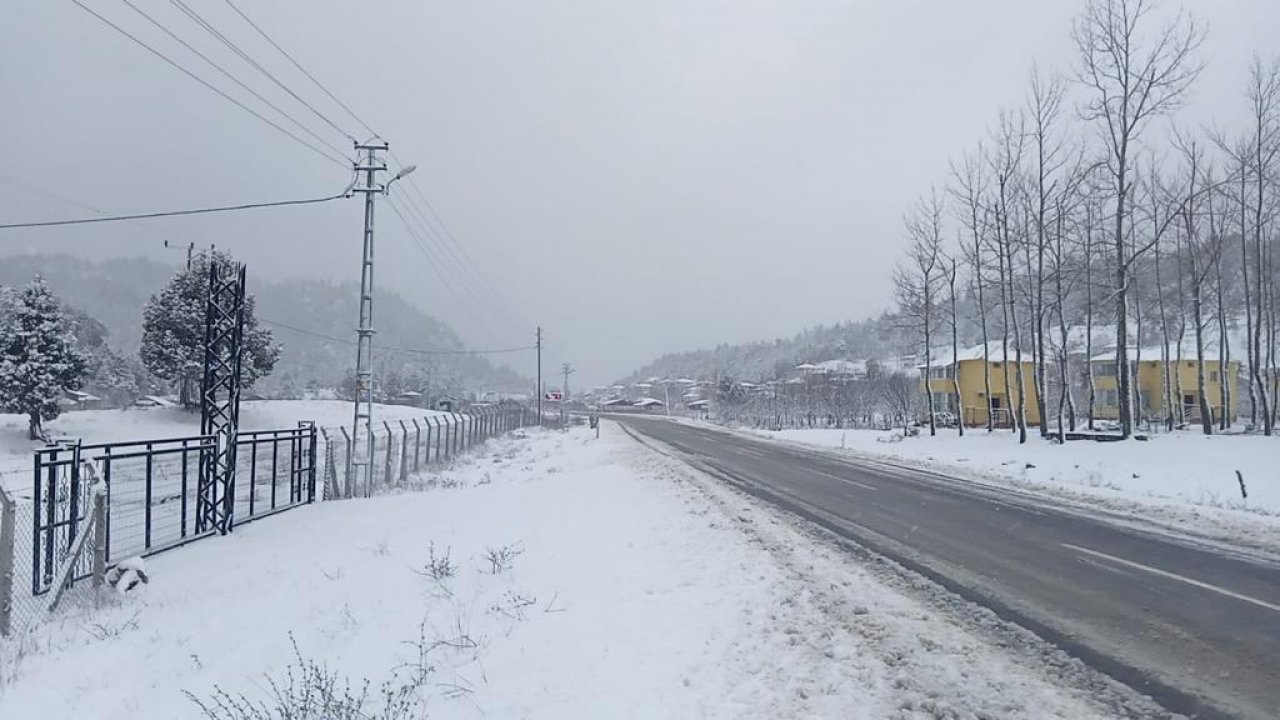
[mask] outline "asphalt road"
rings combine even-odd
[[[918,473],[657,418],[617,417],[625,427],[666,445],[693,465],[885,555],[1038,634],[1089,664],[1152,698],[1172,712],[1199,718],[1280,718],[1280,568],[1264,560],[1223,553],[1176,538],[1117,525],[1008,494],[984,491],[928,473]]]

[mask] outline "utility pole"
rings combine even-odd
[[[542,424],[542,400],[543,396],[542,381],[542,329],[539,325],[536,330],[536,341],[537,371],[536,389],[538,421],[540,427]]]
[[[350,463],[356,472],[356,488],[360,479],[360,465],[365,466],[366,489],[371,488],[373,476],[373,452],[374,446],[372,409],[373,399],[372,364],[373,306],[375,197],[379,194],[386,194],[393,183],[416,170],[415,164],[402,167],[397,174],[384,184],[379,184],[377,174],[387,170],[386,162],[378,153],[388,151],[388,143],[374,140],[364,144],[356,143],[357,160],[354,166],[357,181],[351,192],[365,194],[364,225],[361,270],[361,286],[356,366],[356,390]],[[364,173],[364,186],[359,186],[360,173]]]
[[[374,446],[372,408],[373,394],[372,377],[373,297],[374,265],[374,232],[375,196],[386,188],[378,183],[377,174],[387,169],[386,163],[378,156],[378,152],[388,150],[388,144],[374,141],[367,144],[355,144],[358,157],[354,170],[358,173],[364,173],[364,187],[353,187],[351,191],[365,194],[365,199],[359,319],[357,331],[356,388],[352,439],[351,462],[356,474],[355,487],[359,487],[361,465],[364,469],[366,488],[372,486],[373,454]]]
[[[562,402],[568,402],[570,397],[569,392],[569,375],[575,371],[568,362],[562,363],[561,369],[563,376],[563,382],[562,389],[563,393]]]
[[[190,272],[193,256],[194,242],[188,242],[186,249],[186,270]],[[164,240],[163,244],[166,249],[172,247],[168,240]]]

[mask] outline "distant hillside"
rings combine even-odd
[[[180,267],[141,258],[93,262],[66,255],[13,255],[0,258],[0,285],[22,286],[38,272],[63,301],[100,322],[108,331],[108,344],[122,354],[136,357],[141,335],[142,308],[151,295],[159,291]],[[258,318],[340,339],[353,338],[358,290],[355,285],[309,280],[265,281],[249,270],[249,290],[256,298]],[[311,383],[329,387],[337,386],[354,363],[355,350],[350,344],[295,332],[276,325],[267,324],[283,348],[275,373],[260,384],[268,393],[285,385],[300,389]],[[532,383],[506,367],[496,368],[484,357],[461,355],[427,356],[395,352],[375,352],[375,370],[380,374],[430,376],[432,384],[444,387],[520,391]],[[377,292],[377,334],[375,346],[454,351],[466,349],[452,328],[429,316],[395,293]]]
[[[714,348],[667,354],[640,368],[618,382],[628,384],[652,377],[687,377],[695,379],[709,379],[726,376],[741,380],[761,380],[775,377],[801,363],[835,359],[861,360],[894,356],[913,351],[908,337],[896,326],[893,318],[886,313],[877,318],[808,329],[790,338],[740,344],[722,344]]]

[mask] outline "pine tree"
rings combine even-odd
[[[144,308],[143,329],[140,357],[147,370],[161,379],[179,382],[181,403],[188,408],[195,407],[203,363],[206,301],[208,293],[210,262],[217,262],[220,271],[232,272],[232,260],[227,254],[206,252],[195,258],[189,269],[177,273],[159,295],[153,295]],[[254,297],[246,295],[243,333],[242,387],[249,387],[258,379],[271,373],[281,351],[268,329],[260,327],[254,314]]]
[[[29,419],[29,436],[33,441],[44,437],[43,422],[55,419],[60,413],[59,401],[65,390],[79,390],[86,367],[86,358],[77,350],[73,325],[41,278],[37,276],[28,286],[18,293],[9,293],[5,304],[7,308],[0,315],[0,411],[27,415]]]

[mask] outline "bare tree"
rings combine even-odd
[[[966,154],[959,166],[952,164],[951,171],[954,184],[951,190],[952,196],[957,200],[959,220],[968,233],[967,242],[960,242],[961,253],[969,269],[970,291],[977,298],[977,313],[983,351],[983,397],[986,404],[986,421],[988,433],[994,430],[994,416],[991,397],[990,346],[986,291],[988,284],[985,274],[988,265],[986,261],[986,235],[990,226],[989,213],[984,207],[984,195],[986,191],[986,178],[984,172],[984,149],[980,144],[975,154]],[[964,408],[961,407],[960,425],[965,424]]]
[[[942,278],[948,289],[949,297],[949,323],[951,331],[951,342],[952,352],[950,370],[950,376],[953,394],[956,400],[957,427],[959,436],[964,436],[964,427],[961,389],[959,383],[959,345],[958,336],[959,326],[958,305],[956,288],[958,273],[958,263],[954,255],[944,253],[941,259],[941,268]]]
[[[995,150],[988,158],[992,181],[991,215],[993,220],[991,238],[997,265],[1001,307],[1001,345],[1005,407],[1001,409],[1010,414],[1012,431],[1019,434],[1020,442],[1026,442],[1025,416],[1020,412],[1014,416],[1007,404],[1013,398],[1009,372],[1009,343],[1011,330],[1015,333],[1014,350],[1018,360],[1017,377],[1019,396],[1023,395],[1021,364],[1020,332],[1017,320],[1015,296],[1015,275],[1012,264],[1015,253],[1014,227],[1017,222],[1013,217],[1018,205],[1018,182],[1026,142],[1025,119],[1021,113],[1012,114],[1002,111],[994,137]],[[1025,408],[1020,396],[1019,407]]]
[[[1251,383],[1255,385],[1264,434],[1271,435],[1274,430],[1274,411],[1269,398],[1272,391],[1269,381],[1274,363],[1274,302],[1265,302],[1274,292],[1274,274],[1267,271],[1269,263],[1265,238],[1275,218],[1277,157],[1280,153],[1280,58],[1275,58],[1265,65],[1260,58],[1254,58],[1247,95],[1250,107],[1251,135],[1249,139],[1250,163],[1256,192],[1252,209],[1253,260],[1254,264],[1252,349],[1253,355],[1250,359]],[[1262,332],[1264,321],[1270,328],[1266,356],[1262,351]],[[1269,306],[1264,313],[1264,303]],[[1264,288],[1264,276],[1268,287]]]
[[[1054,221],[1049,215],[1055,204],[1055,197],[1061,190],[1061,172],[1067,163],[1066,151],[1057,129],[1066,87],[1060,76],[1042,77],[1037,67],[1032,73],[1029,93],[1026,101],[1031,145],[1034,157],[1032,200],[1032,215],[1034,222],[1034,265],[1033,290],[1029,298],[1032,340],[1035,350],[1033,361],[1034,373],[1034,386],[1042,436],[1048,435],[1048,421],[1045,402],[1047,379],[1045,328],[1045,261],[1048,250],[1050,229]],[[1033,266],[1029,260],[1028,271]]]
[[[896,297],[900,312],[919,331],[924,348],[925,368],[924,379],[930,434],[936,436],[936,426],[934,396],[930,381],[932,377],[932,338],[936,326],[938,298],[943,269],[942,232],[943,203],[936,191],[926,200],[921,200],[904,220],[910,243],[906,263],[895,269],[893,278]]]
[[[1090,90],[1091,97],[1082,110],[1085,118],[1097,125],[1105,145],[1115,207],[1112,239],[1115,253],[1116,350],[1118,391],[1122,437],[1133,435],[1133,415],[1127,342],[1131,259],[1126,248],[1126,223],[1130,213],[1131,161],[1136,142],[1151,119],[1176,109],[1203,67],[1192,58],[1204,36],[1193,18],[1180,12],[1153,33],[1147,32],[1157,0],[1090,0],[1072,30],[1080,56],[1079,81]]]

